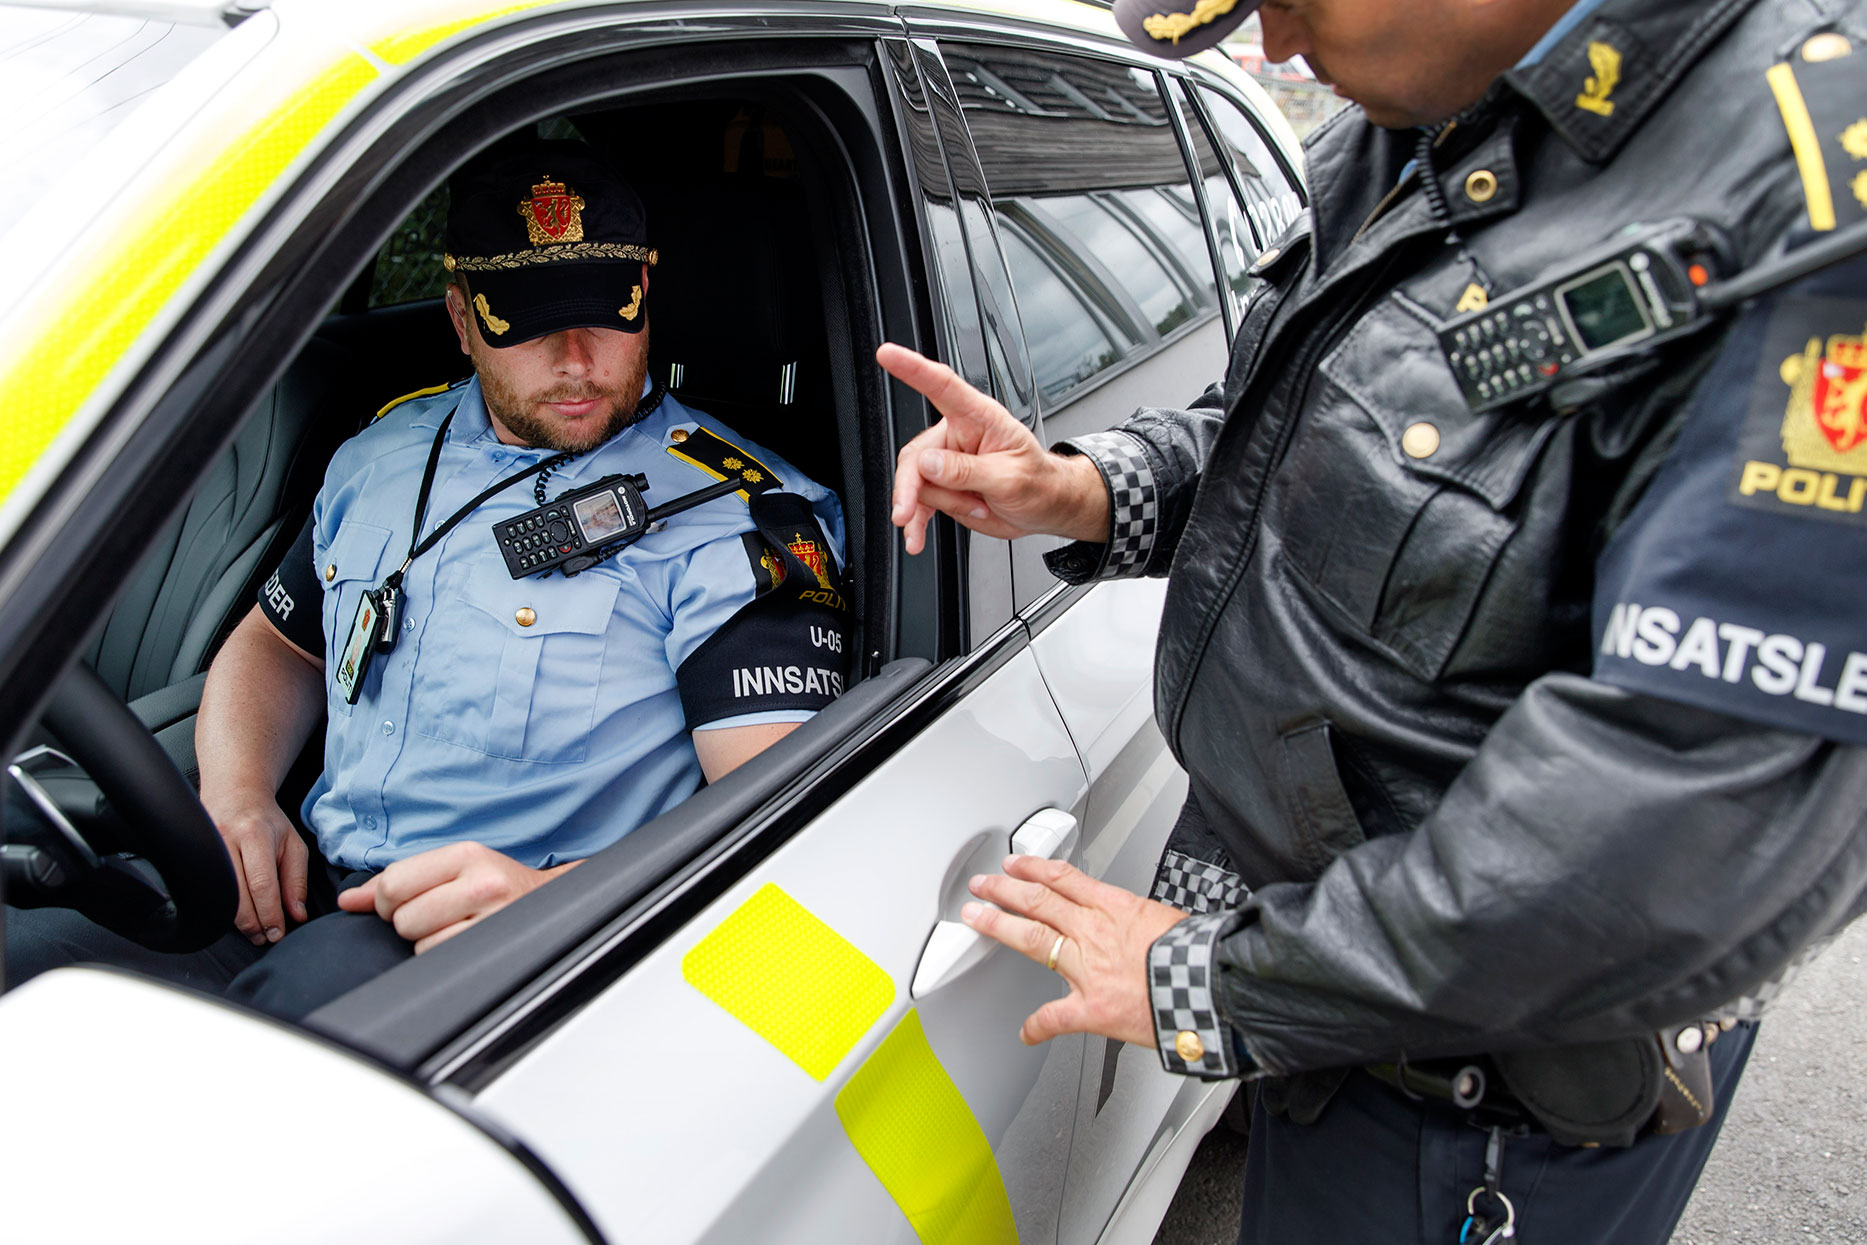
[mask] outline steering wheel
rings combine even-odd
[[[135,838],[135,848],[159,873],[169,893],[166,900],[126,870],[107,877],[104,865],[73,881],[79,910],[153,950],[185,953],[206,947],[231,929],[239,898],[232,866],[222,839],[191,786],[139,718],[88,666],[77,662],[59,684],[42,721],[96,785]]]

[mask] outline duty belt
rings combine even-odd
[[[1669,1135],[1709,1122],[1714,1106],[1708,1047],[1735,1022],[1723,1021],[1676,1026],[1642,1037],[1578,1046],[1510,1052],[1472,1058],[1372,1064],[1364,1070],[1410,1097],[1445,1101],[1486,1127],[1531,1127],[1545,1131],[1561,1144],[1584,1146],[1626,1146],[1644,1134]]]

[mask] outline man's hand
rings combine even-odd
[[[306,906],[308,850],[286,815],[269,793],[230,799],[204,795],[205,805],[228,850],[240,896],[234,924],[255,946],[278,941],[284,932],[284,912],[300,923],[308,919]]]
[[[422,953],[575,866],[579,861],[545,870],[533,870],[478,842],[462,841],[396,862],[366,883],[338,894],[338,905],[346,912],[363,913],[372,911],[395,926],[397,933],[414,944],[415,954]]]
[[[924,395],[944,417],[912,440],[899,453],[892,508],[893,523],[903,528],[907,552],[917,555],[925,545],[925,526],[936,509],[983,535],[1011,539],[1039,532],[1101,542],[1108,538],[1108,494],[1098,471],[1086,457],[1051,454],[999,403],[970,386],[946,366],[891,342],[877,351],[878,363],[897,379]]]
[[[980,904],[966,904],[961,915],[971,928],[1045,965],[1060,933],[1064,936],[1054,967],[1071,989],[1067,996],[1044,1005],[1024,1021],[1019,1038],[1030,1046],[1067,1033],[1089,1032],[1151,1048],[1157,1044],[1147,981],[1147,952],[1152,943],[1189,913],[1098,881],[1064,862],[1014,855],[1006,860],[1004,876],[975,876],[969,885],[972,893],[1005,909],[1001,912]]]

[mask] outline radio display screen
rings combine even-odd
[[[627,526],[614,492],[603,492],[581,499],[574,503],[573,508],[583,531],[584,539],[591,543],[597,543],[625,530]]]
[[[1560,297],[1585,350],[1597,350],[1646,333],[1651,330],[1645,312],[1639,304],[1627,274],[1617,265],[1602,273],[1560,291]]]

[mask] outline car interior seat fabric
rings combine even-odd
[[[347,391],[347,369],[341,350],[313,339],[264,398],[225,452],[217,457],[185,509],[166,524],[86,652],[86,660],[111,689],[128,700],[182,682],[201,671],[232,621],[237,619],[296,532],[322,476],[325,463],[351,429],[330,418]]]

